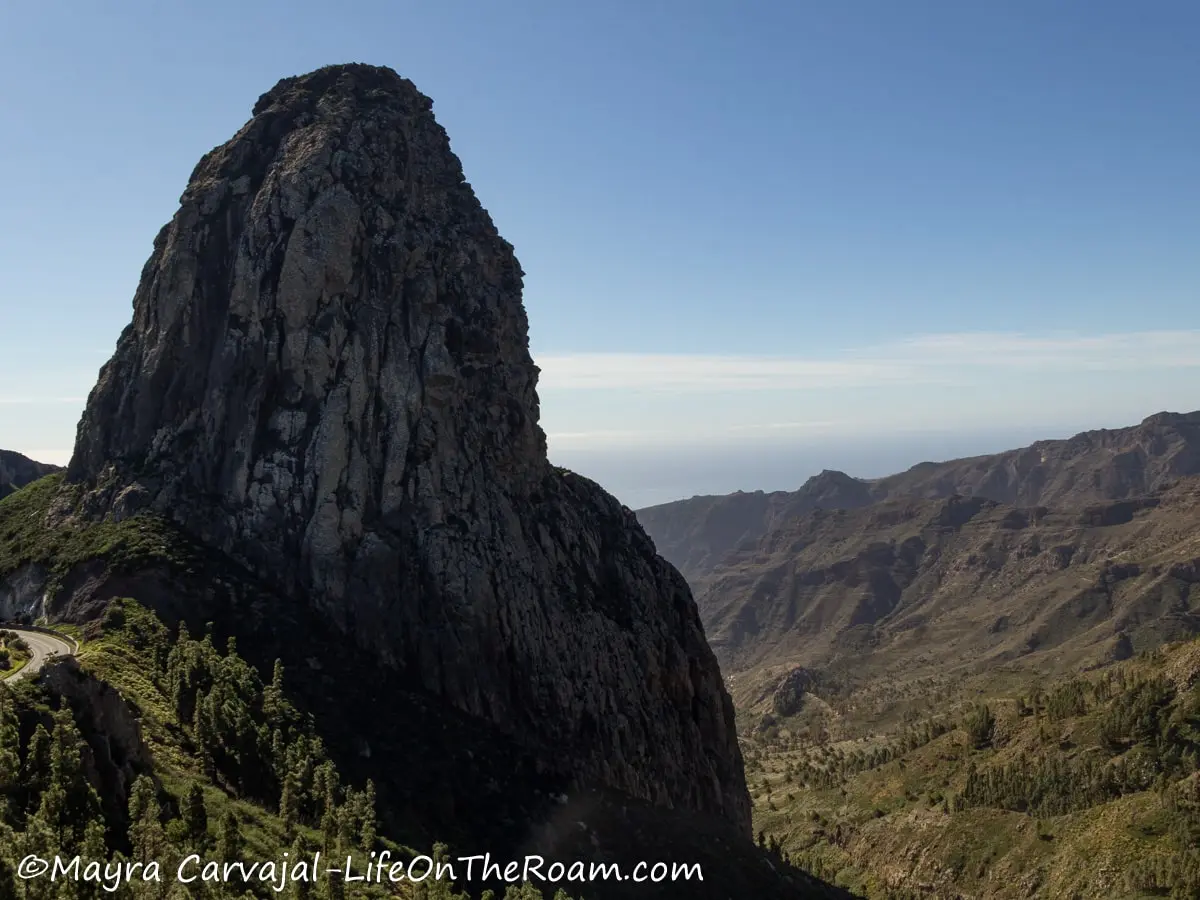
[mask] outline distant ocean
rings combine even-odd
[[[1038,440],[1068,438],[1084,428],[1048,429],[1044,426],[991,432],[927,432],[852,438],[843,437],[798,441],[794,444],[742,445],[735,447],[606,448],[593,450],[577,446],[557,451],[550,445],[550,461],[595,480],[627,506],[637,509],[699,495],[732,493],[739,490],[790,491],[799,488],[806,479],[824,469],[840,470],[854,477],[875,478],[901,471],[923,461],[937,461],[995,453],[1028,445]]]

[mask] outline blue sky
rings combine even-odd
[[[1190,2],[928,0],[820,2],[347,2],[63,3],[0,7],[0,172],[0,446],[61,463],[69,454],[83,399],[131,313],[132,293],[156,232],[171,216],[195,161],[243,124],[255,99],[279,79],[337,61],[391,65],[429,95],[473,186],[524,265],[533,354],[542,368],[543,421],[555,460],[594,476],[632,506],[710,491],[793,487],[823,465],[872,476],[930,458],[996,450],[1037,437],[1131,423],[1157,410],[1200,408],[1200,125],[1193,92],[1200,81],[1200,5]]]

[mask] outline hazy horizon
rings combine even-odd
[[[857,478],[877,478],[901,472],[921,462],[936,462],[995,453],[1026,446],[1036,441],[1064,439],[1087,430],[1129,427],[1158,412],[1192,412],[1192,408],[1159,408],[1130,419],[1083,422],[1057,427],[1046,425],[963,432],[941,430],[901,431],[891,434],[825,437],[800,443],[786,441],[762,444],[734,444],[723,447],[670,445],[638,448],[588,447],[575,444],[560,448],[552,431],[548,436],[550,461],[593,479],[628,507],[635,510],[698,496],[743,492],[795,491],[810,477],[830,468]],[[14,450],[40,462],[66,466],[71,450],[43,452],[25,447],[0,445],[0,449]],[[0,406],[0,424],[5,411]]]
[[[551,443],[550,459],[596,481],[628,507],[636,510],[697,496],[743,492],[795,491],[810,477],[826,469],[841,471],[855,478],[873,479],[901,472],[921,462],[937,462],[1002,452],[1043,440],[1065,439],[1086,430],[1136,425],[1144,416],[1135,421],[1116,423],[1105,422],[1064,429],[1031,428],[969,433],[943,433],[905,434],[855,441],[838,439],[817,444],[761,448],[739,447],[680,456],[674,451],[633,457],[610,453],[556,452]],[[1156,410],[1146,415],[1164,411],[1181,412],[1193,410]]]

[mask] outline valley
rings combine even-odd
[[[741,711],[748,779],[755,805],[755,828],[763,843],[810,871],[866,897],[893,900],[913,898],[1107,898],[1192,897],[1200,887],[1200,764],[1200,640],[1172,644],[1100,670],[1065,678],[1040,678],[1016,670],[965,679],[936,677],[889,685],[876,684],[842,694],[818,689],[782,716],[770,702],[746,702]]]
[[[923,464],[899,475],[867,482],[825,471],[791,494],[738,494],[681,501],[637,513],[659,548],[687,574],[734,701],[759,841],[777,855],[867,898],[1105,898],[1193,897],[1200,886],[1200,646],[1200,479],[1195,472],[1198,415],[1163,413],[1129,429],[1091,433],[990,457]]]

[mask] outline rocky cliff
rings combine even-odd
[[[175,217],[157,236],[134,299],[134,316],[87,402],[67,480],[84,493],[83,517],[121,519],[143,510],[164,514],[298,604],[310,604],[372,657],[402,674],[416,687],[568,761],[581,784],[616,790],[664,806],[714,813],[749,831],[749,805],[729,700],[686,583],[654,550],[632,514],[590,481],[550,466],[538,421],[537,370],[529,355],[520,266],[470,188],[426,97],[389,69],[347,64],[284,80],[257,101],[250,121],[227,143],[207,154],[194,170]]]
[[[61,469],[57,466],[37,462],[15,451],[0,450],[0,499],[12,493],[25,485]]]

